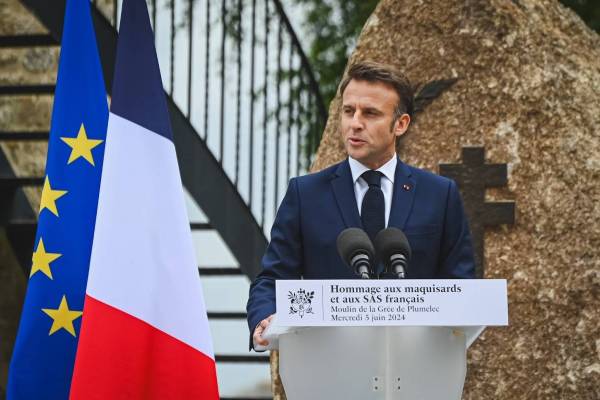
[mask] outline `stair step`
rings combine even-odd
[[[47,141],[49,137],[49,132],[45,131],[19,132],[8,132],[2,131],[4,132],[0,132],[0,141]]]
[[[243,275],[242,271],[238,268],[216,267],[199,267],[198,269],[201,276],[205,277],[208,276],[239,276]]]
[[[248,315],[244,312],[208,312],[207,314],[209,319],[246,319]]]
[[[214,229],[210,223],[190,223],[190,228],[193,230],[210,230]]]
[[[7,85],[9,86],[3,85],[5,86],[0,86],[0,95],[41,95],[54,94],[55,90],[55,85]]]
[[[59,44],[51,35],[47,34],[27,34],[25,35],[20,35],[0,36],[0,48],[10,48],[27,47],[50,46],[58,46]]]
[[[33,231],[35,233],[37,226],[38,221],[34,219],[23,219],[11,218],[8,222],[7,226],[10,228],[13,228],[20,231],[25,231],[29,232]]]
[[[269,363],[269,355],[262,356],[244,355],[215,355],[215,362],[242,363],[248,363],[246,362],[255,363]]]
[[[44,177],[8,177],[0,175],[0,187],[5,190],[15,189],[19,187],[28,186],[39,186],[43,185],[44,181]]]
[[[220,400],[272,400],[272,397],[220,397]]]

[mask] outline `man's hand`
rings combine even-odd
[[[264,332],[270,324],[272,319],[273,319],[274,315],[273,314],[268,317],[260,322],[255,329],[254,333],[253,334],[253,341],[255,345],[267,346],[270,342],[262,337],[262,336]]]

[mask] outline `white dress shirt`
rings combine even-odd
[[[381,189],[384,195],[385,213],[385,225],[387,228],[390,213],[393,194],[393,187],[395,174],[397,163],[397,156],[395,155],[386,163],[378,169],[383,175],[381,179]],[[349,156],[349,163],[353,180],[355,196],[359,214],[361,213],[362,203],[364,197],[368,189],[368,184],[361,176],[362,174],[371,169]]]

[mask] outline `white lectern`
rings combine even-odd
[[[380,399],[434,400],[461,400],[466,372],[466,356],[468,348],[484,329],[484,325],[508,325],[506,280],[490,280],[367,281],[277,281],[277,315],[264,335],[270,342],[269,349],[279,349],[279,371],[288,400],[324,399],[357,400]],[[418,302],[418,306],[405,305],[401,302],[410,301]],[[443,326],[457,323],[461,327]]]
[[[466,352],[468,344],[483,328],[473,332],[472,326],[468,329],[441,327],[313,327],[291,329],[279,336],[280,364],[280,375],[289,400],[302,399],[384,399],[457,400],[461,398],[466,372]]]

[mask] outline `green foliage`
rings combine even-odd
[[[598,33],[600,33],[600,0],[560,0],[562,4],[574,10],[583,20],[589,27]]]
[[[349,56],[354,49],[356,41],[366,21],[376,7],[378,0],[296,0],[305,7],[306,13],[304,24],[311,36],[308,55],[317,78],[326,108],[334,97]]]

